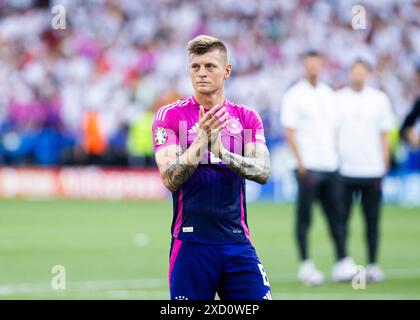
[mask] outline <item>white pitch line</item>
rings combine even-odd
[[[386,279],[408,279],[413,278],[420,277],[420,268],[415,268],[417,269],[412,268],[414,269],[384,269],[384,271]],[[280,281],[297,281],[297,273],[271,273],[271,275],[268,271],[268,277],[273,280]]]
[[[83,291],[81,292],[100,290],[125,289],[146,289],[161,288],[166,285],[167,281],[160,279],[134,279],[132,280],[110,280],[88,281],[84,281],[72,282],[68,281],[65,292],[70,291]],[[64,291],[53,290],[50,283],[23,283],[19,284],[14,284],[0,285],[0,296],[16,294],[35,293],[33,294],[54,293],[60,293]]]
[[[326,292],[318,291],[319,288],[314,291],[295,292],[289,293],[276,291],[272,292],[273,298],[276,300],[326,299],[331,300],[348,299],[355,300],[378,299],[382,300],[397,299],[419,299],[420,295],[416,294],[388,292],[369,292],[368,289],[352,293],[338,292]],[[161,299],[165,300],[169,299],[169,291],[165,290],[149,290],[140,289],[136,290],[115,290],[103,291],[91,290],[87,292],[78,292],[84,294],[89,293],[92,295],[102,294],[109,297],[111,299],[129,299],[146,300]],[[50,290],[42,292],[36,292],[40,294],[50,294],[48,297],[52,298],[51,294],[55,293]],[[89,300],[89,294],[84,298]],[[56,297],[61,298],[58,293]],[[73,290],[70,294],[75,293]],[[28,293],[36,293],[34,292],[25,292]]]
[[[112,290],[105,293],[112,299],[128,299],[132,298],[142,300],[142,299],[147,300],[156,299],[160,300],[162,299],[164,300],[169,299],[170,295],[169,290],[163,291],[165,290],[155,290],[151,291],[141,290]]]
[[[131,296],[144,295],[158,295],[162,293],[168,294],[169,292],[156,289],[167,288],[167,280],[160,278],[145,278],[141,279],[109,280],[85,281],[67,281],[66,290],[62,291],[53,290],[49,282],[41,283],[30,283],[8,284],[0,285],[0,296],[6,296],[20,294],[60,294],[69,292],[74,293],[78,292],[83,293],[103,291],[110,295],[121,296],[127,295]],[[385,269],[386,280],[399,279],[410,279],[420,277],[420,269]],[[297,282],[296,275],[291,273],[276,274],[269,274],[269,279],[273,281],[282,282]],[[302,292],[290,294],[292,296],[296,296],[304,298],[307,295],[315,297],[319,296],[322,292]],[[399,294],[393,293],[369,293],[365,290],[359,290],[364,295],[380,296],[383,295],[387,297],[398,296]],[[273,293],[287,299],[289,294],[282,292]],[[343,296],[348,295],[348,293],[334,293],[334,295]],[[405,296],[412,296],[409,294],[400,294]],[[327,282],[326,285],[334,283],[332,282]],[[328,293],[323,294],[328,295]]]
[[[298,293],[298,292],[289,293],[285,292],[272,292],[272,295],[275,300],[297,300],[317,299],[338,300],[342,299],[359,300],[366,300],[370,299],[381,300],[406,299],[420,299],[420,295],[416,293],[411,294],[409,293],[382,292],[369,292],[368,285],[366,290],[355,290],[350,293],[338,292],[323,292],[319,291]]]

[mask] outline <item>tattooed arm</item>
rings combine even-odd
[[[173,145],[156,152],[156,160],[161,176],[161,178],[165,186],[172,192],[177,191],[181,185],[185,183],[192,175],[198,166],[199,160],[195,160],[200,153],[200,145],[198,144],[192,144],[188,150],[183,154],[179,145]],[[197,157],[192,157],[193,152]]]
[[[247,179],[263,184],[267,183],[271,170],[270,165],[269,152],[265,144],[257,143],[249,143],[245,145],[244,156],[243,156],[230,152],[223,147],[221,149],[220,154],[222,161],[238,174]]]
[[[201,159],[208,147],[209,142],[213,134],[220,135],[220,131],[226,126],[225,121],[227,116],[225,108],[216,105],[205,114],[204,108],[200,105],[199,116],[199,128],[196,139],[194,141],[183,154],[180,145],[172,145],[157,151],[155,155],[157,164],[164,184],[171,192],[177,191],[181,185],[185,183],[192,175],[198,166]]]

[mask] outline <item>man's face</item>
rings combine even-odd
[[[350,73],[350,80],[351,84],[358,86],[363,86],[365,83],[369,75],[369,70],[365,64],[361,63],[355,63],[352,67]]]
[[[230,76],[231,70],[231,65],[226,63],[226,58],[220,51],[216,49],[200,55],[191,54],[189,58],[190,62],[189,66],[189,70],[192,83],[195,92],[202,94],[212,94],[223,88],[224,80]]]
[[[322,68],[322,58],[319,56],[306,56],[303,61],[304,68],[306,76],[310,77],[311,78],[316,78],[320,75]]]

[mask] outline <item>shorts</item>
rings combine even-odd
[[[231,244],[211,245],[173,239],[171,243],[169,277],[170,296],[172,300],[214,300],[216,292],[221,300],[271,300],[270,284],[266,273],[256,253],[255,249],[249,241]]]

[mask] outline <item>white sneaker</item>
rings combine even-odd
[[[313,262],[309,260],[304,260],[301,264],[299,268],[298,277],[298,279],[306,285],[310,286],[317,285],[321,285],[324,281],[324,276],[322,272],[317,269],[316,268]]]
[[[358,271],[356,265],[354,261],[351,257],[347,257],[342,259],[335,263],[332,270],[332,280],[335,282],[344,282],[351,281]]]
[[[380,282],[384,280],[385,278],[383,271],[380,269],[378,265],[374,264],[370,264],[368,265],[367,266],[367,281],[372,282]]]

